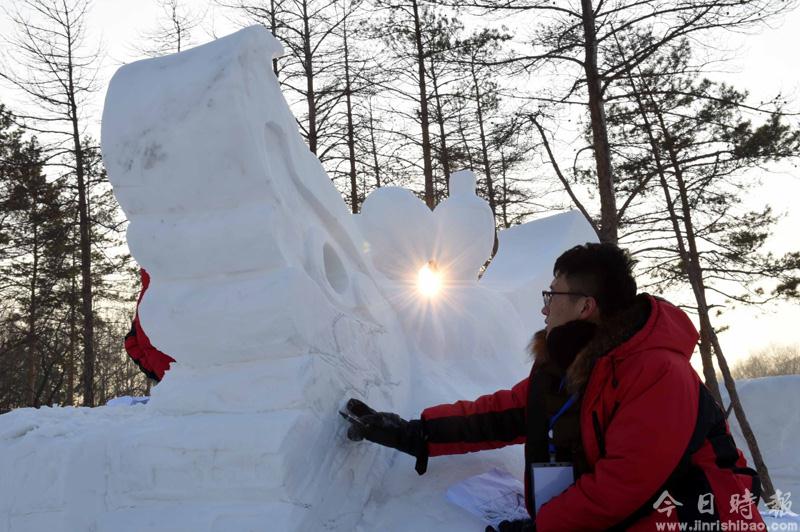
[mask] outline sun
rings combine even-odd
[[[418,272],[417,286],[420,293],[428,297],[433,297],[441,290],[442,282],[442,276],[436,265],[435,261],[429,260]]]

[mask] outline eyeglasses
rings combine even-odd
[[[587,297],[592,297],[587,294],[575,292],[553,291],[547,291],[543,290],[542,293],[543,298],[544,306],[549,306],[553,296],[556,295],[569,295]]]

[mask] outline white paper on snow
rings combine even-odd
[[[486,523],[497,528],[500,522],[507,520],[512,521],[526,519],[530,517],[525,506],[524,487],[523,483],[505,471],[495,468],[487,472],[471,477],[450,487],[446,492],[446,496],[449,501],[481,519]]]

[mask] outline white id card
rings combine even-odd
[[[568,462],[555,462],[553,463],[531,463],[531,486],[534,499],[535,512],[538,512],[541,506],[555,496],[558,495],[568,488],[574,481],[573,465]]]

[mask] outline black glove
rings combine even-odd
[[[345,416],[351,423],[347,433],[348,439],[355,441],[366,439],[372,442],[399,450],[417,458],[415,469],[421,475],[426,471],[428,458],[427,441],[422,420],[414,420],[406,421],[396,414],[376,411],[357,399],[350,399],[346,406],[347,411],[355,420]]]
[[[492,526],[488,526],[485,530],[485,532],[535,532],[535,523],[529,519],[523,519],[525,520],[507,521],[509,520],[502,521],[497,529],[493,528]]]

